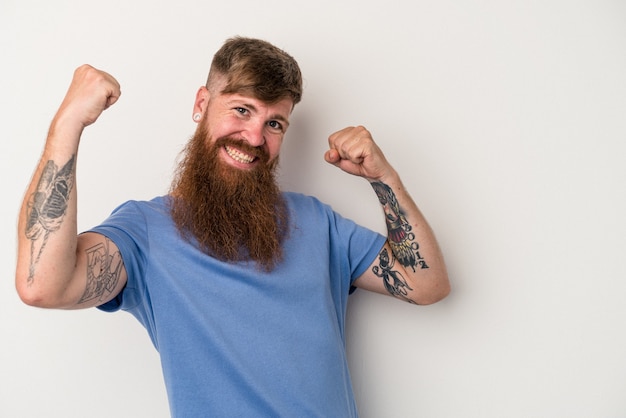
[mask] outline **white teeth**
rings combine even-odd
[[[235,160],[241,163],[245,163],[248,164],[254,161],[255,157],[248,155],[228,146],[225,146],[225,149],[229,156]]]

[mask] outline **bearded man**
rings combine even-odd
[[[331,134],[324,159],[347,173],[362,177],[373,185],[388,221],[389,237],[384,237],[343,217],[314,197],[279,190],[274,175],[292,110],[302,97],[302,77],[297,63],[289,54],[265,41],[239,37],[228,40],[214,56],[207,83],[198,90],[191,115],[198,128],[188,144],[168,195],[145,201],[129,201],[117,208],[105,222],[77,236],[76,216],[75,162],[82,131],[120,98],[120,86],[111,75],[86,65],[77,69],[69,89],[51,125],[44,152],[23,202],[18,231],[19,250],[15,284],[24,303],[41,307],[71,309],[95,307],[105,311],[127,310],[144,325],[155,347],[159,349],[172,417],[284,416],[357,417],[345,352],[345,320],[348,295],[355,286],[417,304],[430,304],[447,296],[450,287],[443,259],[431,229],[368,131],[362,127],[348,127]]]

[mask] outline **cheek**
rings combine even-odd
[[[206,128],[209,133],[214,137],[218,138],[227,136],[231,136],[235,133],[240,132],[242,128],[241,124],[236,120],[229,118],[224,117],[220,118],[216,117],[207,119],[206,124]]]
[[[270,160],[274,159],[279,155],[282,144],[282,138],[268,138],[266,143],[268,148],[268,151],[270,156]]]

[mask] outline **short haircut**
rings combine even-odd
[[[274,103],[286,98],[292,99],[294,105],[300,101],[302,94],[302,76],[299,66],[293,57],[270,43],[262,40],[242,37],[235,37],[227,40],[214,56],[207,81],[207,87],[211,91],[212,84],[218,80],[225,80],[225,86],[220,93],[230,94],[235,93],[251,96],[268,103]]]

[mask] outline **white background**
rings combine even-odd
[[[157,355],[142,327],[127,313],[45,311],[22,305],[14,289],[16,220],[20,202],[41,151],[49,123],[65,93],[75,67],[86,62],[112,73],[122,85],[122,99],[85,132],[78,161],[79,229],[85,229],[103,220],[122,200],[150,198],[167,191],[177,154],[194,130],[191,114],[195,91],[204,83],[211,57],[226,38],[237,34],[264,38],[287,50],[300,62],[305,78],[304,101],[296,108],[282,154],[281,181],[285,188],[317,195],[341,213],[383,233],[385,224],[376,198],[365,181],[343,173],[322,161],[328,135],[346,125],[366,125],[397,169],[437,234],[449,267],[454,292],[444,302],[428,307],[410,306],[379,295],[356,292],[349,309],[348,347],[356,397],[363,418],[445,417],[626,417],[626,262],[626,3],[620,0],[399,1],[281,0],[216,2],[187,0],[161,2],[153,0],[0,0],[0,146],[2,193],[0,212],[0,417],[168,417],[167,404]]]

